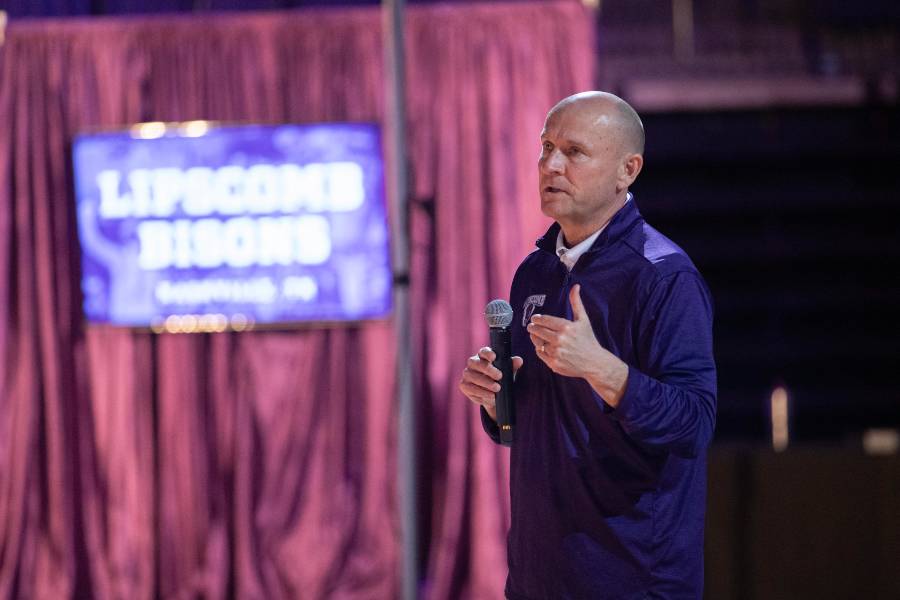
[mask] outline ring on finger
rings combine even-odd
[[[540,348],[541,353],[546,353],[546,343],[543,343]]]

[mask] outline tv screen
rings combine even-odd
[[[313,321],[352,321],[385,316],[390,310],[391,280],[380,133],[376,124],[336,123],[302,125],[213,126],[197,121],[178,124],[144,123],[125,131],[79,135],[73,145],[78,228],[82,252],[82,283],[85,316],[90,322],[185,331]]]

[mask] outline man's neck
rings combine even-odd
[[[629,198],[629,195],[626,189],[625,194],[613,204],[614,205],[597,218],[586,224],[574,224],[570,223],[566,224],[560,222],[560,226],[564,237],[565,246],[570,248],[578,244],[606,226],[619,210],[625,205]]]

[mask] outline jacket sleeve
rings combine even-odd
[[[498,444],[501,444],[499,427],[497,423],[491,418],[483,407],[480,407],[480,415],[483,429],[494,442]]]
[[[639,316],[637,346],[638,367],[630,364],[626,390],[618,406],[609,413],[633,439],[645,445],[668,450],[679,456],[694,457],[710,443],[715,425],[716,401],[716,376],[712,340],[712,305],[709,291],[697,272],[681,271],[661,278],[652,288]]]

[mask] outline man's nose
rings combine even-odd
[[[564,158],[562,154],[558,149],[554,149],[548,154],[544,156],[540,165],[542,171],[548,174],[555,173],[562,173],[564,166]]]

